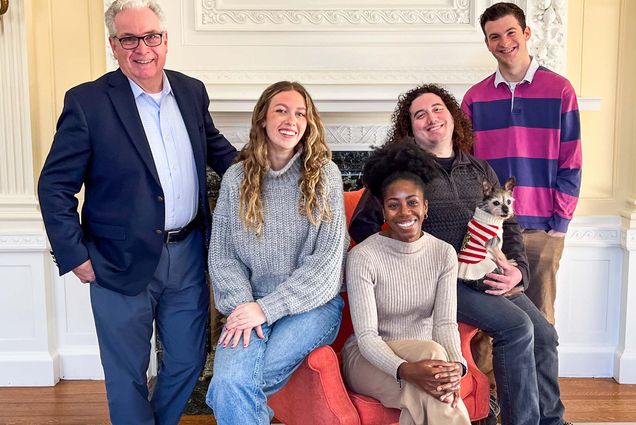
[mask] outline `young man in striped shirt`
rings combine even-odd
[[[489,6],[479,18],[487,47],[497,61],[498,67],[495,73],[471,87],[463,98],[462,107],[472,122],[475,135],[474,153],[476,157],[487,160],[497,174],[501,183],[514,174],[516,178],[515,207],[518,223],[524,229],[523,234],[530,271],[530,281],[526,294],[553,325],[556,293],[556,275],[563,250],[564,238],[578,200],[581,180],[581,163],[580,122],[576,96],[573,88],[567,79],[539,65],[536,59],[529,55],[527,44],[532,31],[527,27],[523,10],[514,4],[502,2]],[[541,423],[562,423],[563,407],[558,398],[559,388],[539,388]],[[487,356],[478,362],[488,370]],[[483,357],[483,343],[478,357]]]
[[[496,172],[501,183],[514,174],[517,181],[514,193],[517,220],[522,228],[530,267],[530,283],[526,293],[544,315],[554,325],[554,304],[556,293],[556,274],[563,249],[565,235],[577,203],[581,180],[581,161],[580,122],[577,101],[573,87],[567,79],[539,65],[536,59],[530,56],[526,44],[531,35],[530,28],[526,26],[524,11],[513,3],[497,3],[485,10],[480,19],[487,47],[499,64],[496,72],[469,89],[462,102],[462,107],[472,121],[475,134],[474,155],[479,158],[487,160]]]

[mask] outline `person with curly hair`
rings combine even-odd
[[[346,231],[342,181],[338,168],[331,160],[331,153],[325,141],[324,128],[312,99],[300,83],[283,81],[271,85],[261,95],[254,108],[249,141],[239,154],[238,162],[228,169],[223,179],[213,219],[209,258],[210,274],[217,309],[228,317],[216,350],[213,375],[206,398],[219,424],[269,424],[271,419],[266,398],[280,389],[311,350],[321,345],[330,344],[335,338],[340,325],[343,301],[339,294],[342,282],[343,264],[348,238]]]
[[[561,424],[562,418],[545,417],[542,412],[560,404],[558,376],[557,333],[521,289],[526,288],[528,283],[528,264],[519,226],[513,218],[504,222],[503,250],[508,259],[516,260],[517,266],[500,262],[501,274],[489,273],[482,282],[493,288],[484,292],[478,291],[459,281],[457,285],[457,320],[477,327],[493,338],[493,363],[502,423],[508,425]],[[482,182],[485,177],[494,187],[499,185],[497,175],[486,162],[475,158],[469,153],[473,140],[470,124],[453,95],[435,84],[423,84],[401,95],[392,118],[393,125],[387,144],[410,143],[434,155],[439,177],[431,181],[427,188],[428,218],[422,225],[422,230],[450,244],[459,252],[470,219],[483,195]],[[349,235],[359,243],[380,230],[384,221],[381,202],[368,190],[363,196],[352,218]]]
[[[344,377],[350,388],[359,393],[374,397],[387,407],[401,409],[400,424],[470,424],[468,413],[459,394],[461,377],[465,372],[465,361],[462,356],[456,318],[457,256],[452,246],[423,231],[422,226],[427,217],[428,205],[425,193],[428,182],[438,172],[433,157],[412,143],[388,144],[375,151],[364,166],[363,180],[369,191],[381,201],[387,229],[374,234],[352,249],[348,256],[346,269],[348,295],[355,334],[350,337],[342,351]]]

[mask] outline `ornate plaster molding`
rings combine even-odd
[[[250,128],[249,126],[231,127],[219,126],[219,129],[229,142],[235,146],[241,146],[245,144],[249,141],[249,134]]]
[[[580,229],[570,229],[567,235],[567,241],[572,244],[579,245],[610,245],[619,246],[621,239],[619,229],[604,229],[582,228]]]
[[[621,244],[626,250],[631,251],[636,251],[636,228],[630,227],[634,225],[626,220],[624,222],[621,234]]]
[[[324,8],[306,9],[302,8],[270,9],[263,8],[253,9],[224,9],[217,0],[200,0],[198,7],[198,17],[200,24],[200,29],[205,30],[221,29],[230,25],[234,27],[252,31],[254,26],[262,28],[284,25],[292,26],[311,25],[317,28],[322,27],[328,28],[339,27],[362,27],[382,25],[463,24],[470,24],[470,16],[471,0],[453,0],[452,5],[423,8],[412,7],[400,8]]]
[[[328,84],[332,83],[359,84],[369,83],[376,84],[411,84],[423,81],[434,81],[444,84],[471,84],[484,78],[493,72],[493,66],[481,67],[464,67],[460,68],[447,66],[449,67],[434,67],[415,69],[331,69],[327,70],[303,69],[261,70],[255,69],[211,70],[182,70],[186,73],[207,83],[222,84],[242,84],[247,83],[268,84],[272,81],[290,79],[301,81],[306,84]]]
[[[5,234],[0,236],[0,251],[42,251],[46,250],[46,237],[42,234]]]
[[[338,125],[336,126],[325,126],[327,143],[333,148],[337,150],[353,149],[362,150],[367,150],[371,147],[380,145],[385,142],[389,127],[384,125]],[[241,146],[248,143],[250,126],[232,126],[225,127],[221,126],[219,129],[230,142],[236,146]]]
[[[327,143],[332,147],[336,147],[340,145],[358,145],[367,149],[373,146],[379,146],[385,142],[389,130],[389,126],[379,125],[361,125],[357,126],[353,125],[341,125],[337,126],[325,126]]]
[[[567,39],[567,2],[564,0],[531,0],[527,8],[527,14],[528,24],[533,31],[530,46],[530,53],[537,59],[540,64],[558,73],[565,73],[566,53],[565,47]]]

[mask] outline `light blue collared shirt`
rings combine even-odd
[[[198,183],[195,163],[192,148],[187,130],[166,74],[163,74],[163,88],[160,93],[152,94],[147,93],[133,81],[129,79],[130,84],[152,154],[164,195],[165,211],[165,221],[164,230],[174,230],[185,226],[193,220],[196,215],[198,206]]]
[[[533,57],[531,57],[531,61],[528,69],[523,79],[519,82],[508,82],[503,76],[500,71],[499,66],[495,73],[494,86],[497,87],[504,82],[510,89],[512,94],[511,103],[511,110],[513,109],[514,103],[514,95],[517,85],[521,84],[525,82],[532,83],[535,74],[539,67],[538,61]]]

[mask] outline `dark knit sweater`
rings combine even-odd
[[[426,194],[429,204],[428,217],[423,226],[424,231],[452,245],[458,253],[467,229],[467,224],[472,217],[476,206],[483,196],[482,180],[485,176],[493,185],[498,186],[498,179],[492,168],[485,162],[463,152],[456,152],[450,173],[438,164],[440,177],[436,178],[427,185]],[[365,191],[353,215],[349,231],[351,237],[358,243],[380,230],[383,223],[382,204],[370,192]],[[503,251],[509,259],[515,259],[521,272],[523,285],[527,287],[529,274],[526,254],[520,227],[514,218],[504,221]]]

